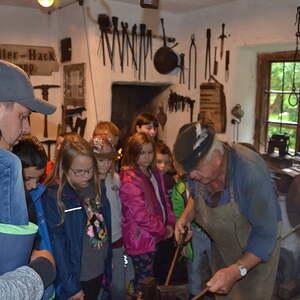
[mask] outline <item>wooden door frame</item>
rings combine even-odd
[[[264,145],[267,132],[266,131],[266,122],[265,118],[268,107],[267,98],[268,96],[265,92],[265,90],[269,90],[270,84],[271,62],[283,62],[294,61],[295,57],[295,51],[285,51],[283,52],[265,53],[261,53],[257,55],[257,69],[256,92],[255,120],[254,140],[254,144],[256,149],[260,152],[265,152],[265,145]],[[300,145],[299,136],[299,129],[298,133],[296,145],[296,149],[299,149],[299,143]],[[296,60],[300,62],[300,57]]]

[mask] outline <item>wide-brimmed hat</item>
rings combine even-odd
[[[203,159],[208,152],[213,142],[215,134],[215,130],[211,127],[206,125],[203,125],[199,122],[194,122],[183,125],[179,130],[174,146],[173,150],[174,160],[175,167],[181,172],[188,172],[195,168],[201,159]]]
[[[22,69],[15,65],[6,61],[0,60],[0,102],[15,102],[20,104],[32,111],[41,113],[46,115],[51,114],[55,112],[56,108],[55,106],[43,100],[41,100],[35,97],[34,94],[32,85],[26,73]]]

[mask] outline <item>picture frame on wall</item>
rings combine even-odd
[[[85,63],[81,63],[77,64],[73,64],[63,66],[64,88],[64,105],[85,106]]]

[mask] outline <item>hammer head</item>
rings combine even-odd
[[[34,89],[38,89],[45,90],[43,89],[57,88],[61,86],[57,85],[53,85],[45,84],[41,84],[43,85],[34,86]]]
[[[48,97],[49,89],[52,88],[57,88],[61,86],[57,85],[53,85],[45,84],[41,84],[43,85],[34,86],[34,89],[41,89],[42,91],[42,95],[43,99],[48,101]]]

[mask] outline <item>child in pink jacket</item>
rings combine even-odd
[[[124,244],[127,253],[132,258],[135,274],[135,288],[138,293],[141,291],[141,283],[146,277],[153,276],[153,265],[157,242],[173,236],[173,226],[175,222],[175,217],[171,210],[170,202],[166,195],[162,175],[158,170],[153,167],[154,157],[154,141],[150,136],[144,133],[137,133],[130,137],[124,154],[123,163],[124,166],[120,175],[121,182],[120,195],[122,206],[123,220],[122,227]]]

